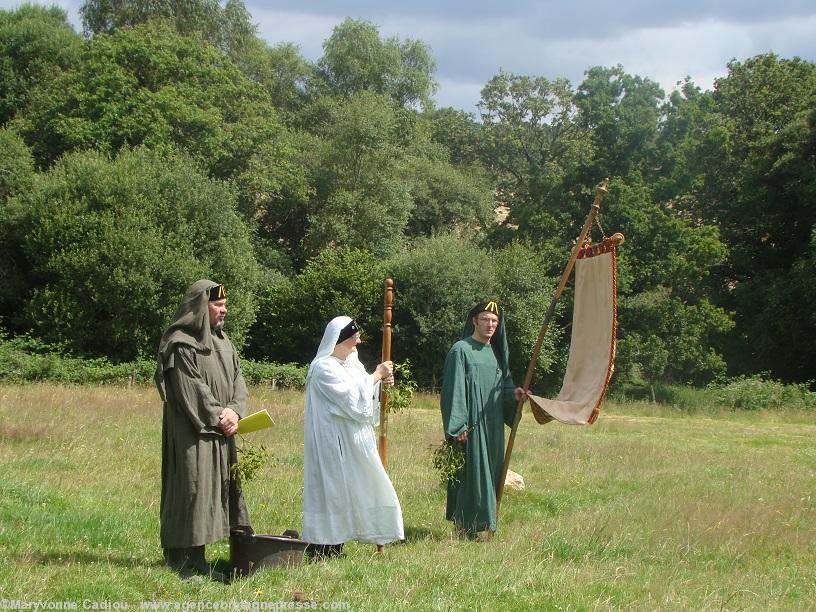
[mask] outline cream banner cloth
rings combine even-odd
[[[597,417],[613,371],[616,345],[616,266],[614,245],[607,239],[599,244],[582,250],[575,267],[575,293],[571,342],[566,373],[561,389],[556,399],[551,400],[530,394],[533,415],[540,424],[555,419],[566,424],[584,425],[593,423]]]

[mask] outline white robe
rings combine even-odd
[[[404,538],[402,514],[397,495],[379,457],[373,426],[378,423],[379,415],[374,404],[374,386],[354,351],[344,362],[325,353],[334,347],[340,330],[351,320],[347,317],[338,317],[329,324],[317,355],[311,364],[307,378],[304,423],[304,512],[303,539],[314,544],[338,544],[353,540],[366,543],[383,544]]]

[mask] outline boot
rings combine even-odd
[[[213,580],[225,584],[230,584],[226,575],[213,569],[211,565],[207,563],[205,556],[205,547],[203,545],[190,548],[190,558],[192,569],[200,574]]]
[[[164,548],[164,554],[165,560],[168,566],[179,575],[182,580],[187,580],[197,576],[196,572],[193,570],[190,558],[191,548]]]
[[[227,576],[220,572],[214,571],[210,565],[206,562],[204,551],[204,546],[184,548],[169,548],[164,550],[165,559],[167,563],[179,576],[183,580],[201,579],[202,576],[225,584],[229,583]]]

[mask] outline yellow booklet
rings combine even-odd
[[[267,410],[263,409],[246,417],[239,420],[238,425],[238,434],[245,434],[267,428],[272,426],[273,422]]]

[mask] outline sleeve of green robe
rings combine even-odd
[[[449,352],[444,363],[441,397],[441,409],[445,434],[449,437],[455,437],[466,430],[469,425],[469,413],[467,404],[466,369],[464,353],[455,346]]]
[[[515,385],[511,375],[507,375],[504,379],[502,389],[502,394],[504,413],[504,420],[505,424],[512,427],[515,415],[517,404],[515,397]]]
[[[233,358],[233,363],[235,370],[235,374],[233,382],[233,395],[226,407],[232,409],[242,419],[246,414],[246,405],[248,398],[248,390],[240,368],[240,360],[235,352]]]
[[[172,405],[185,414],[190,421],[194,430],[200,433],[208,433],[221,434],[218,416],[224,407],[219,404],[204,381],[195,362],[192,349],[184,346],[177,346],[174,351],[174,367],[168,371],[166,375],[169,381],[173,399]]]

